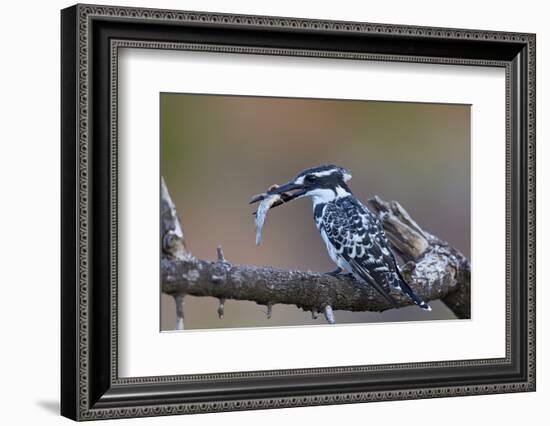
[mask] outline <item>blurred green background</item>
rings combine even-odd
[[[377,194],[386,200],[398,200],[424,229],[446,240],[469,257],[470,253],[470,106],[463,105],[205,95],[162,93],[161,98],[161,170],[181,218],[188,247],[199,258],[216,259],[216,245],[222,244],[227,259],[231,262],[315,271],[329,271],[335,269],[312,219],[311,200],[301,199],[268,213],[261,246],[255,247],[254,206],[248,205],[251,195],[265,191],[271,184],[287,182],[303,169],[330,162],[349,169],[354,173],[349,187],[362,202]],[[314,321],[309,313],[288,305],[274,305],[272,319],[266,319],[265,308],[252,302],[227,300],[224,318],[220,320],[216,314],[218,299],[187,296],[185,300],[185,329],[195,329],[326,324],[322,316]],[[440,301],[430,303],[434,311],[427,313],[414,306],[380,313],[335,311],[337,323],[350,323],[449,319],[455,317]],[[173,330],[175,326],[175,309],[173,297],[161,294],[161,330]]]

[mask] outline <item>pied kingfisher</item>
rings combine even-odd
[[[304,197],[312,198],[315,223],[325,243],[330,257],[339,268],[329,274],[335,275],[346,273],[353,275],[356,280],[370,285],[395,307],[399,306],[389,292],[390,287],[405,293],[417,306],[430,312],[430,306],[416,295],[403,278],[389,245],[380,221],[377,216],[352,195],[347,183],[351,178],[351,173],[346,169],[332,165],[324,165],[302,171],[295,179],[281,186],[276,187],[267,192],[266,196],[285,193],[284,202]]]

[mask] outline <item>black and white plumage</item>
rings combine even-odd
[[[390,289],[395,289],[407,295],[416,304],[424,310],[431,310],[430,306],[416,295],[404,279],[400,271],[395,258],[391,251],[381,223],[377,216],[352,195],[347,183],[351,178],[351,173],[346,169],[332,165],[326,165],[302,171],[294,180],[267,193],[271,195],[278,193],[292,194],[286,202],[297,198],[312,197],[315,223],[327,248],[329,255],[341,271],[351,274],[360,282],[370,285],[396,308],[397,303],[390,293]]]

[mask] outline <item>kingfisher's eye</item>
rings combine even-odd
[[[317,176],[313,175],[308,175],[305,177],[305,181],[309,183],[315,182],[318,178]]]

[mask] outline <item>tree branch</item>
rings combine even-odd
[[[196,259],[186,250],[180,225],[174,208],[168,208],[171,214],[163,215],[161,238],[170,232],[180,235],[176,251],[163,249],[161,261],[162,291],[176,297],[184,295],[219,297],[221,304],[218,314],[223,315],[223,304],[226,299],[246,300],[267,306],[270,313],[272,304],[282,303],[294,305],[315,315],[322,311],[328,323],[335,323],[333,310],[362,311],[384,311],[393,307],[371,287],[346,277],[335,277],[320,273],[284,270],[267,266],[263,267],[232,264],[225,259],[222,248],[218,248],[218,261]],[[395,201],[388,203],[375,196],[369,203],[373,211],[377,213],[382,221],[392,247],[406,263],[402,270],[405,279],[419,297],[426,301],[441,299],[460,318],[470,318],[470,264],[462,254],[445,242],[421,229],[400,204]],[[399,305],[404,306],[413,304],[408,297],[398,292],[391,292]],[[168,191],[163,186],[162,196],[166,198],[162,203],[173,207]]]

